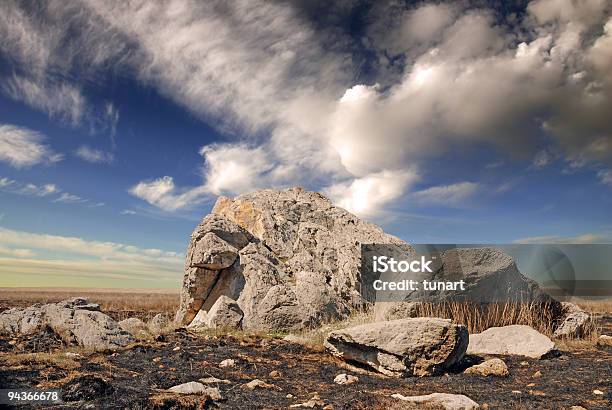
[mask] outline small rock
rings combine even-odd
[[[597,390],[593,390],[593,394],[598,395],[604,395],[604,392],[600,390],[596,389]]]
[[[587,410],[587,409],[581,406],[572,406],[571,405],[570,410]]]
[[[295,397],[291,394],[287,394],[286,397],[288,399],[292,399]]]
[[[214,388],[206,386],[201,383],[192,381],[175,386],[171,387],[166,391],[179,394],[204,394],[208,395],[211,399],[215,401],[219,401],[223,399],[218,388]]]
[[[272,384],[267,383],[259,379],[255,379],[251,381],[243,385],[243,386],[249,390],[254,390],[257,388],[268,389],[275,388],[276,386]]]
[[[203,378],[199,380],[201,383],[206,384],[231,384],[231,381],[224,379],[219,379],[215,377],[206,377],[208,378]]]
[[[612,347],[612,336],[606,335],[600,335],[597,341],[597,345],[599,346],[606,347]]]
[[[525,361],[521,361],[520,364],[520,365],[524,367],[528,367],[529,366],[529,362]]]
[[[534,383],[530,383],[525,386],[527,387],[533,387],[537,385]]]
[[[464,395],[441,393],[435,393],[427,395],[407,397],[397,393],[391,396],[391,397],[416,404],[421,404],[425,406],[437,406],[447,410],[467,410],[478,409],[479,405],[468,397]]]
[[[344,373],[340,374],[338,374],[334,379],[334,383],[341,385],[347,384],[351,384],[358,381],[358,377],[352,375],[348,375]]]
[[[541,370],[540,372],[539,370],[535,372],[532,376],[532,378],[538,378],[542,377],[542,375]]]
[[[64,355],[69,358],[76,359],[81,359],[85,357],[77,353],[71,352],[65,352]]]
[[[516,394],[522,394],[522,392],[518,390],[512,390],[511,393]]]
[[[235,360],[233,359],[226,359],[221,362],[220,361],[219,367],[221,368],[234,367],[235,365]]]
[[[269,373],[269,375],[270,377],[275,378],[280,378],[282,376],[280,372],[276,370],[274,370]]]
[[[177,346],[171,350],[175,351],[179,351],[181,349],[179,348],[181,347]]]
[[[464,371],[465,374],[474,374],[484,376],[490,376],[507,377],[509,373],[507,366],[503,360],[496,358],[487,360],[480,364],[472,366]]]
[[[325,405],[325,404],[320,398],[318,394],[315,394],[311,399],[306,402],[302,403],[295,404],[288,406],[291,408],[310,408],[321,407]]]
[[[162,358],[160,357],[156,357],[151,360],[155,363],[156,363],[160,362]]]
[[[132,317],[118,322],[119,327],[124,330],[128,332],[134,336],[138,338],[145,338],[150,335],[148,327],[143,321],[137,318]]]
[[[150,331],[152,333],[155,335],[161,335],[164,331],[169,325],[170,321],[166,315],[159,313],[152,318],[147,324]]]
[[[17,340],[13,339],[14,340],[11,340],[7,343],[12,346],[17,344]]]

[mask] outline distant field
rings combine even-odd
[[[25,307],[37,303],[51,303],[79,296],[86,297],[91,301],[100,304],[103,311],[120,320],[129,317],[138,317],[147,319],[158,313],[163,313],[173,316],[179,305],[179,292],[172,290],[149,290],[127,289],[90,289],[68,288],[0,288],[0,312],[13,307]]]

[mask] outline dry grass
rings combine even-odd
[[[87,297],[90,301],[100,304],[102,311],[115,313],[113,317],[118,320],[136,316],[145,319],[149,319],[157,313],[164,313],[172,318],[179,307],[179,291],[167,290],[142,290],[120,289],[58,289],[50,288],[46,289],[30,288],[0,288],[0,308],[17,307],[25,307],[37,303],[51,303],[79,296]]]
[[[16,354],[12,353],[4,354],[0,354],[0,366],[5,367],[15,367],[26,366],[27,368],[40,366],[44,367],[49,366],[66,370],[74,370],[80,368],[80,363],[67,356],[62,352],[58,352],[56,353],[22,353]]]
[[[592,313],[612,313],[612,299],[598,299],[600,300],[592,299],[588,299],[576,298],[571,300],[571,302],[577,305],[587,312]]]

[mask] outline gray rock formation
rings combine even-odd
[[[467,353],[477,355],[511,355],[524,356],[537,359],[541,358],[549,353],[555,348],[555,344],[546,336],[526,325],[509,325],[511,326],[497,327],[490,328],[481,333],[470,335]]]
[[[14,308],[0,313],[0,331],[16,334],[29,334],[39,331],[44,327],[48,327],[68,344],[76,345],[95,350],[111,350],[125,346],[134,340],[131,334],[121,329],[116,321],[99,311],[99,305],[91,304],[84,298],[75,298],[57,303],[42,305],[36,305],[23,309]]]
[[[233,300],[222,294],[213,305],[208,313],[207,313],[205,321],[206,326],[210,328],[232,328],[237,329],[241,328],[241,323],[244,315],[238,304]]]
[[[425,273],[418,280],[456,281],[465,280],[465,290],[439,291],[434,292],[421,290],[408,293],[404,292],[398,293],[397,299],[392,295],[388,296],[386,300],[378,300],[375,305],[375,314],[376,320],[389,320],[407,317],[415,317],[419,315],[418,303],[423,301],[436,303],[452,301],[468,302],[476,304],[515,302],[535,303],[541,305],[546,305],[545,309],[553,311],[552,316],[559,316],[561,309],[560,303],[541,291],[537,283],[521,274],[512,258],[499,249],[493,248],[458,248],[439,253],[433,273]]]
[[[471,410],[480,409],[479,405],[467,396],[458,394],[440,393],[435,393],[427,395],[417,396],[404,396],[398,393],[392,395],[391,397],[416,405],[416,408],[432,408],[448,410]]]
[[[398,320],[361,325],[331,332],[327,338],[325,344],[326,348],[334,355],[348,361],[361,364],[390,376],[426,376],[439,374],[449,367],[461,360],[466,350],[468,342],[468,333],[465,326],[454,324],[449,320],[437,318],[409,318]]]
[[[325,320],[346,318],[352,311],[364,308],[367,304],[360,291],[364,284],[360,274],[360,245],[367,243],[395,244],[408,247],[404,242],[383,232],[379,227],[362,221],[343,209],[333,206],[329,200],[317,193],[304,191],[298,187],[284,191],[264,190],[240,196],[233,200],[223,197],[219,198],[211,214],[206,217],[194,231],[188,247],[180,308],[175,319],[184,324],[190,324],[201,309],[208,312],[222,294],[236,301],[244,313],[242,324],[245,329],[297,329],[316,325]]]
[[[592,320],[590,315],[575,304],[568,302],[561,302],[563,311],[562,321],[555,331],[553,336],[557,338],[576,338],[581,337],[587,333],[588,329],[592,324]]]

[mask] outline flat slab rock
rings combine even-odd
[[[0,330],[12,334],[29,334],[37,332],[47,327],[59,336],[67,345],[76,345],[95,350],[113,350],[125,346],[134,341],[133,336],[121,328],[117,322],[107,315],[99,311],[99,305],[91,304],[84,298],[75,298],[56,303],[31,306],[23,309],[15,308],[0,313]]]
[[[467,354],[480,355],[512,355],[523,356],[537,359],[541,358],[554,350],[555,346],[554,342],[546,336],[526,325],[511,325],[502,327],[493,327],[488,329],[481,333],[473,334],[469,335],[469,344],[467,350]]]
[[[428,406],[424,408],[434,407],[435,408],[442,408],[446,410],[471,410],[481,408],[478,404],[468,397],[464,395],[443,393],[435,393],[427,395],[415,396],[404,396],[398,393],[392,395],[393,398],[419,405]]]
[[[331,332],[327,338],[325,344],[326,348],[334,355],[350,362],[361,364],[386,375],[398,377],[405,376],[427,376],[440,374],[446,369],[461,360],[466,350],[468,342],[468,332],[464,326],[452,323],[451,320],[438,318],[408,318],[392,321],[371,323]]]

